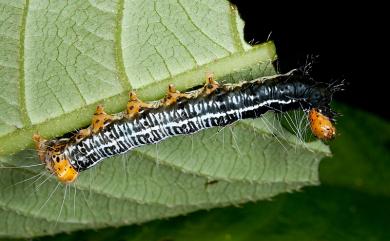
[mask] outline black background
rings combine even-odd
[[[336,100],[379,115],[388,119],[390,115],[386,107],[386,95],[390,95],[387,85],[390,79],[386,77],[386,67],[380,67],[381,57],[384,53],[381,42],[381,32],[386,31],[385,20],[386,16],[377,11],[373,11],[369,6],[370,2],[366,2],[367,6],[356,3],[344,3],[327,1],[323,2],[314,1],[307,3],[288,3],[276,1],[244,1],[232,0],[231,2],[236,5],[241,16],[245,22],[244,35],[247,42],[251,41],[260,43],[266,41],[268,37],[275,42],[279,59],[278,63],[280,72],[286,72],[293,68],[299,67],[305,64],[308,55],[317,55],[318,57],[312,73],[313,77],[324,82],[345,79],[347,84],[344,92],[339,93],[335,96]]]

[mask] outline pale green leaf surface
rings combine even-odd
[[[203,83],[207,72],[213,72],[218,79],[235,72],[246,73],[260,63],[268,63],[275,59],[275,50],[272,42],[253,48],[248,48],[240,37],[241,27],[237,12],[227,1],[216,1],[199,1],[194,5],[193,1],[117,1],[88,1],[28,1],[17,8],[11,6],[14,2],[3,1],[4,11],[4,29],[1,33],[0,41],[7,41],[3,35],[12,34],[8,29],[12,29],[16,38],[12,41],[14,52],[7,48],[1,48],[1,54],[14,61],[18,69],[14,72],[6,70],[7,76],[12,74],[13,78],[2,76],[10,85],[5,83],[1,85],[3,97],[0,102],[8,112],[0,112],[0,154],[22,149],[31,143],[31,135],[37,131],[48,137],[58,136],[77,128],[87,125],[97,103],[104,102],[108,111],[115,112],[123,110],[126,102],[128,89],[136,88],[141,99],[150,100],[163,97],[169,83],[175,84],[179,90],[184,90]],[[272,70],[271,66],[262,67],[253,77],[269,73],[264,70]]]
[[[390,189],[382,183],[389,183],[390,153],[388,146],[390,135],[390,126],[389,122],[372,115],[338,103],[333,108],[344,115],[337,120],[338,137],[330,143],[334,156],[324,159],[321,163],[320,172],[322,183],[321,187],[305,188],[303,192],[278,196],[272,200],[243,205],[239,208],[233,207],[213,210],[209,212],[200,211],[184,217],[179,217],[168,220],[157,220],[141,226],[137,226],[118,228],[111,228],[95,231],[87,231],[77,232],[71,235],[59,235],[36,240],[56,240],[60,241],[83,240],[143,240],[155,241],[168,240],[182,241],[199,240],[224,241],[229,240],[242,241],[265,240],[280,241],[293,240],[351,241],[362,240],[390,240],[390,224],[388,220],[390,212],[389,200]]]
[[[0,0],[0,71],[0,110],[1,108],[0,117],[0,135],[3,135],[22,127],[22,118],[20,114],[20,105],[18,80],[21,74],[20,70],[19,57],[21,53],[20,46],[20,40],[21,28],[18,26],[22,25],[23,7],[23,3],[20,1],[12,1],[9,5]]]
[[[124,110],[128,91],[134,87],[142,99],[149,100],[162,98],[169,83],[174,83],[181,91],[202,84],[207,72],[213,72],[219,81],[234,82],[274,74],[271,63],[275,58],[275,49],[271,42],[252,48],[244,42],[242,31],[243,23],[234,7],[224,0],[204,1],[34,1],[21,2],[0,1],[0,79],[0,108],[0,162],[2,166],[15,167],[39,163],[34,150],[24,148],[31,145],[31,136],[36,131],[47,137],[59,136],[88,124],[96,104],[104,102],[109,113]],[[281,127],[274,115],[268,114],[260,120],[241,122],[229,127],[204,131],[191,136],[174,137],[159,144],[136,149],[128,154],[108,159],[98,166],[82,173],[75,185],[64,186],[39,167],[12,169],[1,169],[0,186],[2,193],[0,200],[0,236],[17,237],[29,237],[74,230],[131,224],[188,213],[193,211],[270,198],[280,193],[297,190],[306,185],[317,185],[319,160],[330,152],[321,142],[304,143]]]

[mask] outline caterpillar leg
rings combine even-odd
[[[204,86],[203,93],[206,95],[208,95],[215,91],[215,90],[219,88],[219,83],[214,80],[214,78],[213,74],[208,74],[206,78],[206,84]]]
[[[104,128],[105,123],[112,121],[114,119],[113,116],[107,114],[104,110],[104,109],[103,105],[98,105],[96,109],[95,113],[92,119],[92,133],[96,133],[99,131]]]
[[[140,111],[141,110],[144,108],[152,108],[153,106],[152,104],[146,103],[142,101],[137,97],[135,92],[133,91],[132,90],[129,94],[129,102],[128,100],[126,111],[127,117],[132,118],[136,117]]]
[[[182,98],[191,98],[191,95],[187,93],[182,93],[177,90],[173,84],[170,84],[168,88],[167,96],[165,97],[163,101],[163,105],[168,106],[173,104],[177,102],[177,100],[181,99]]]

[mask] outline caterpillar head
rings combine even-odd
[[[33,139],[35,143],[36,151],[37,149],[39,159],[43,162],[48,170],[58,178],[58,180],[64,183],[71,183],[75,181],[78,175],[77,171],[71,164],[68,159],[65,155],[63,151],[65,146],[64,141],[58,140],[48,141],[44,139],[38,134],[34,134]]]
[[[334,125],[334,118],[335,113],[331,110],[329,106],[331,102],[333,93],[328,88],[316,86],[308,89],[306,100],[308,104],[309,115],[308,116],[312,133],[318,138],[324,140],[330,140],[334,138],[336,134],[336,129]]]
[[[326,115],[321,109],[313,108],[309,111],[309,118],[311,130],[314,135],[318,138],[324,140],[330,140],[334,138],[336,134],[336,129],[331,118]]]
[[[334,93],[345,90],[344,89],[345,84],[344,80],[337,80],[329,84],[323,83],[316,83],[314,87],[308,89],[306,101],[309,105],[309,119],[312,132],[315,136],[323,140],[329,140],[334,138],[336,134],[336,129],[334,125],[335,121],[335,116],[339,114],[331,110],[330,105]]]

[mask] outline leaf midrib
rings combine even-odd
[[[238,32],[238,28],[236,20],[237,9],[236,8],[233,4],[229,2],[230,14],[229,16],[230,20],[230,25],[233,38],[234,39],[233,43],[235,48],[238,52],[245,52],[243,45]]]
[[[167,86],[171,83],[176,85],[179,90],[185,90],[203,83],[205,78],[205,74],[210,70],[214,70],[216,79],[241,69],[255,65],[256,63],[273,61],[276,57],[274,42],[268,42],[263,44],[259,45],[244,53],[238,52],[215,61],[198,67],[189,71],[146,85],[137,91],[139,97],[146,101],[155,100],[164,96]],[[48,138],[59,136],[69,132],[69,130],[73,130],[89,124],[92,115],[97,104],[104,102],[107,112],[112,113],[117,113],[123,110],[126,105],[127,99],[127,90],[121,93],[100,101],[82,107],[56,117],[47,120],[41,123],[29,125],[6,134],[0,138],[0,143],[5,143],[0,150],[0,155],[10,154],[23,149],[32,143],[31,138],[33,134],[38,132],[42,135]]]
[[[115,48],[115,58],[118,77],[123,89],[128,90],[132,88],[129,79],[125,70],[124,61],[123,62],[122,41],[122,26],[123,16],[124,4],[124,0],[119,0],[118,3],[118,7],[116,17],[116,27],[114,44]]]

